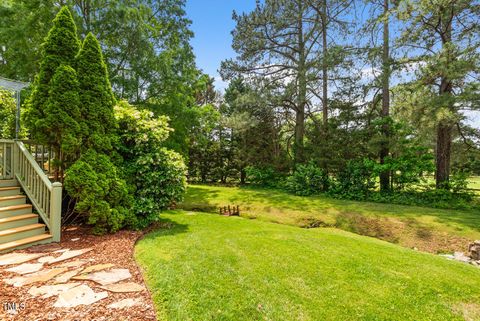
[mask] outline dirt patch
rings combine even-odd
[[[54,308],[55,297],[47,299],[35,298],[28,294],[29,287],[16,288],[1,282],[0,288],[2,303],[14,303],[22,306],[17,315],[8,315],[0,306],[0,320],[125,320],[155,320],[156,316],[150,293],[146,291],[136,294],[135,298],[141,298],[144,304],[135,308],[125,309],[109,309],[107,306],[121,300],[130,298],[132,295],[128,293],[109,293],[108,298],[88,306],[80,306],[73,308]],[[128,269],[132,275],[131,281],[144,285],[142,274],[133,257],[135,241],[143,234],[142,232],[122,231],[112,235],[96,236],[89,234],[87,229],[83,228],[69,229],[62,234],[61,248],[74,250],[88,248],[94,248],[91,252],[85,254],[80,258],[89,260],[89,265],[112,263],[119,268]],[[2,268],[0,272],[0,280],[13,275]],[[98,285],[92,282],[88,285],[98,292]],[[18,252],[31,252],[39,249],[26,249]],[[39,282],[36,286],[44,285]]]
[[[332,227],[332,225],[330,224],[328,224],[322,220],[314,217],[301,217],[303,218],[299,219],[297,223],[298,225],[299,226],[303,228],[311,228],[328,227]]]
[[[334,227],[362,235],[376,238],[414,249],[435,254],[444,253],[452,253],[457,251],[464,252],[468,252],[468,245],[472,240],[464,237],[452,235],[448,233],[436,231],[430,227],[422,225],[414,219],[399,220],[390,218],[372,217],[365,216],[357,213],[341,213],[337,215]],[[307,218],[303,223],[308,226],[304,226],[300,223],[298,224],[303,227],[322,227],[322,221],[318,222]]]
[[[336,220],[335,227],[349,231],[358,234],[378,238],[393,243],[397,243],[399,239],[398,235],[394,232],[394,225],[390,220],[382,218],[370,217],[355,213],[342,213],[337,216]]]
[[[462,303],[456,306],[455,305],[454,311],[460,313],[466,321],[476,321],[480,320],[480,306],[479,304],[471,303]]]

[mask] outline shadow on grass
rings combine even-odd
[[[170,236],[174,235],[188,232],[189,229],[187,224],[181,224],[166,218],[161,218],[161,220],[152,225],[142,238],[144,240],[154,239],[158,237],[166,236]]]
[[[288,194],[282,191],[248,186],[231,189],[222,187],[204,188],[200,186],[190,185],[185,202],[181,204],[180,208],[187,210],[216,213],[218,205],[231,204],[238,205],[248,208],[253,205],[259,209],[263,207],[265,211],[272,208],[279,208],[284,210],[303,211],[312,214],[331,209],[338,210],[338,214],[343,213],[366,214],[381,217],[395,217],[404,221],[415,220],[423,216],[431,216],[434,221],[441,224],[463,226],[480,232],[480,212],[474,209],[470,210],[453,210],[395,204],[356,201],[336,199],[322,195],[306,197],[300,197]]]
[[[215,190],[207,190],[197,187],[190,185],[188,188],[188,193],[186,197],[185,201],[179,204],[178,208],[189,211],[205,212],[210,213],[217,213],[217,206],[209,201],[219,197],[219,192]]]

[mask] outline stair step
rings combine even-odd
[[[26,196],[22,195],[16,195],[14,196],[10,196],[0,197],[0,207],[2,207],[14,205],[18,205],[25,204],[26,202]]]
[[[38,224],[32,224],[0,231],[0,243],[6,243],[26,238],[46,233],[45,232],[45,224],[41,224],[37,223]]]
[[[0,187],[0,197],[9,196],[20,195],[20,187]]]
[[[38,223],[38,215],[31,213],[27,214],[6,217],[4,218],[0,218],[0,231],[18,227],[28,225],[34,224]]]
[[[12,216],[19,215],[28,214],[32,213],[32,205],[30,204],[24,204],[20,205],[14,205],[10,206],[0,207],[0,218],[10,217]]]
[[[0,180],[0,187],[18,187],[19,185],[17,181],[15,180]]]
[[[0,252],[1,252],[14,249],[32,245],[42,242],[42,243],[46,243],[51,241],[52,235],[48,234],[44,234],[38,235],[6,243],[2,244],[0,244]]]

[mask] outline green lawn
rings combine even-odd
[[[477,177],[470,177],[468,180],[468,188],[474,189],[478,191],[480,191],[480,176],[475,176]]]
[[[144,271],[146,283],[151,291],[160,320],[343,320],[480,320],[480,268],[447,260],[441,257],[408,249],[376,239],[365,237],[335,229],[307,229],[255,220],[192,212],[172,211],[162,214],[163,228],[149,234],[137,243],[135,257]]]
[[[464,250],[471,240],[480,239],[480,213],[474,210],[466,211],[437,209],[420,207],[364,202],[359,202],[333,199],[324,196],[304,197],[295,196],[284,192],[266,189],[233,187],[224,187],[197,185],[191,185],[188,189],[184,202],[179,207],[183,209],[216,212],[219,206],[240,205],[242,216],[266,221],[299,226],[305,226],[318,221],[330,226],[338,226],[347,230],[357,231],[361,234],[379,237],[411,248],[416,247],[422,250],[432,252],[448,252],[456,250]]]

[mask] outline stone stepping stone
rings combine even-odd
[[[78,269],[73,270],[57,276],[54,281],[55,284],[61,283],[65,283],[69,282],[71,278],[81,273],[82,272],[82,268],[78,268]]]
[[[53,306],[57,308],[66,308],[75,307],[81,305],[89,305],[108,297],[108,293],[106,292],[95,293],[89,286],[83,284],[66,291],[60,293],[57,300]]]
[[[126,282],[128,283],[122,283],[112,284],[104,286],[100,286],[100,288],[111,292],[118,293],[139,292],[143,291],[145,290],[144,286],[141,285],[136,283],[130,282]]]
[[[101,285],[107,285],[115,283],[131,278],[131,275],[128,269],[113,269],[108,271],[102,271],[73,277],[72,279],[77,280],[86,280],[93,281]]]
[[[6,270],[6,271],[19,274],[21,275],[28,274],[40,271],[43,267],[43,263],[26,263],[7,269]]]
[[[82,274],[85,274],[99,271],[109,269],[115,266],[113,265],[115,264],[100,264],[96,265],[90,266],[83,270]]]
[[[15,287],[19,287],[30,284],[38,282],[45,282],[50,280],[59,274],[63,273],[63,272],[67,271],[67,268],[53,268],[55,269],[50,269],[27,275],[10,279],[4,279],[4,282]]]
[[[80,285],[80,283],[67,283],[69,284],[51,285],[46,285],[38,287],[34,286],[28,291],[29,294],[35,297],[41,296],[44,299],[59,295],[59,294],[70,290],[71,289]]]
[[[45,256],[40,258],[39,257],[38,262],[43,264],[45,263],[49,264],[48,263],[51,261],[55,259],[55,257],[53,256]]]
[[[51,264],[53,264],[67,260],[84,254],[93,250],[92,248],[86,248],[88,249],[84,249],[71,251],[70,250],[63,253],[57,258],[55,258],[51,259],[44,263]]]
[[[81,260],[73,260],[75,261],[68,262],[58,265],[60,267],[74,268],[78,268],[82,266],[87,263],[87,261]]]
[[[40,257],[46,255],[45,253],[34,253],[30,254],[26,253],[8,253],[10,254],[1,255],[0,258],[0,266],[19,264],[27,262]]]
[[[137,298],[131,299],[133,298],[127,298],[129,299],[124,299],[113,303],[108,305],[107,308],[112,309],[123,309],[141,305],[143,304],[143,301],[141,299]]]

